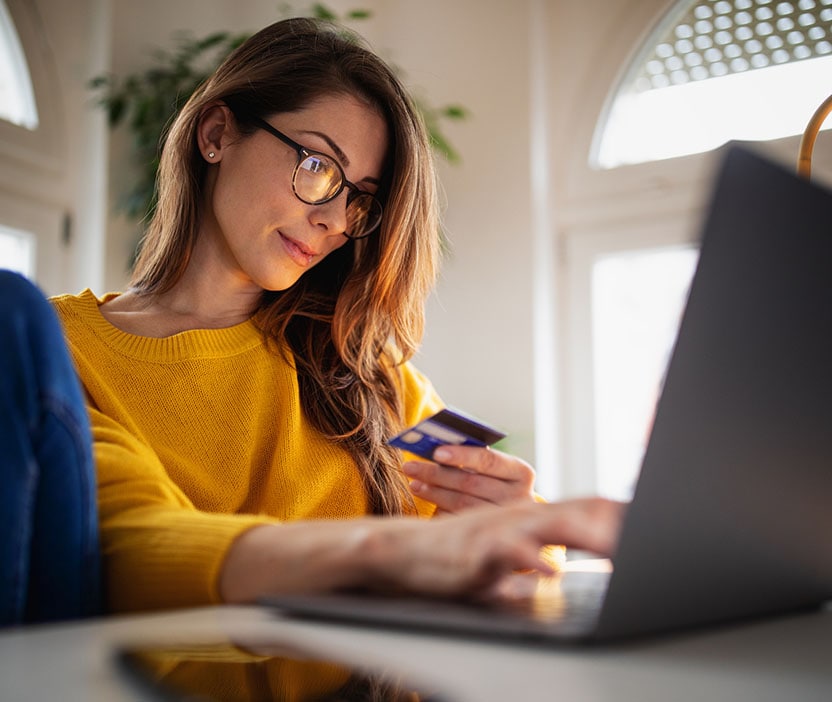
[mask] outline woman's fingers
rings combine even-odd
[[[384,560],[392,568],[391,577],[400,587],[425,594],[475,594],[491,588],[504,577],[520,570],[532,570],[545,575],[552,574],[552,568],[541,557],[541,547],[559,543],[609,556],[615,551],[625,506],[621,503],[599,498],[591,498],[552,504],[520,503],[504,507],[491,506],[428,522],[420,521],[400,523],[396,530],[409,545],[406,558]],[[395,551],[399,556],[406,552],[397,546]]]
[[[453,512],[488,503],[503,504],[519,500],[534,500],[533,486],[535,475],[533,469],[521,459],[487,448],[454,446],[438,448],[434,455],[436,462],[412,462],[404,464],[403,471],[413,480],[411,488],[415,494],[434,503],[443,510]]]
[[[528,480],[533,482],[534,472],[529,465],[517,457],[486,447],[454,445],[445,445],[437,448],[433,455],[434,462],[448,466],[463,468],[486,476],[511,482]]]
[[[437,505],[438,510],[453,513],[476,506],[495,503],[503,486],[497,485],[489,487],[488,483],[494,482],[493,479],[465,472],[460,469],[441,466],[436,464],[419,462],[404,465],[404,472],[411,478],[410,489],[416,495]]]
[[[616,549],[627,504],[599,497],[593,497],[540,505],[543,516],[539,526],[538,535],[546,540],[551,539],[550,543],[561,543],[569,547],[593,552],[605,556],[612,556]]]

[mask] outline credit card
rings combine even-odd
[[[442,445],[488,446],[505,437],[505,433],[455,409],[446,408],[431,416],[388,440],[389,444],[432,461],[433,450]]]

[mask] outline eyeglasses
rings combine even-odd
[[[367,237],[377,229],[382,219],[383,209],[380,201],[372,194],[362,190],[347,180],[339,163],[329,156],[305,148],[260,118],[254,118],[255,125],[274,136],[296,151],[298,160],[293,172],[292,179],[293,192],[298,199],[305,203],[313,205],[321,205],[334,199],[346,188],[348,189],[346,209],[347,228],[343,233],[347,238],[356,239]]]

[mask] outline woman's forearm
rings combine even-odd
[[[340,588],[370,586],[375,570],[374,564],[378,557],[374,555],[375,534],[382,520],[373,517],[351,520],[298,522],[258,526],[243,533],[233,544],[225,560],[220,577],[219,589],[223,601],[231,603],[251,602],[267,593],[288,593],[332,590]]]
[[[365,587],[375,589],[399,589],[431,595],[453,595],[483,590],[514,570],[529,569],[551,574],[552,568],[541,555],[542,546],[560,543],[610,556],[614,551],[625,505],[599,497],[553,504],[527,503],[476,508],[464,513],[430,520],[403,517],[304,522],[254,527],[238,538],[227,555],[220,578],[220,592],[224,602],[250,602],[266,594],[321,591],[350,587]]]

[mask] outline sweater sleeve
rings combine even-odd
[[[444,404],[428,378],[420,372],[410,363],[405,363],[399,367],[399,380],[403,397],[404,413],[404,428],[417,423],[423,419],[443,409]]]
[[[98,479],[99,518],[110,611],[122,611],[205,605],[219,602],[218,579],[226,553],[235,539],[250,527],[275,522],[266,516],[208,513],[198,510],[170,477],[152,449],[109,417],[91,407],[90,412]]]

